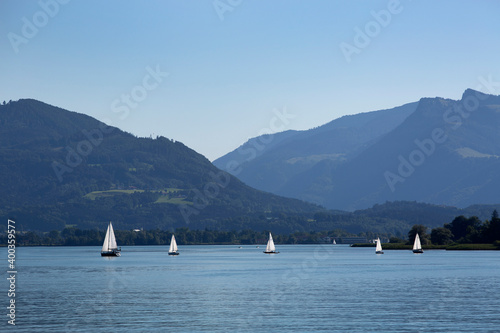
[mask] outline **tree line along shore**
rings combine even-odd
[[[475,216],[468,218],[462,215],[457,217],[450,223],[446,223],[441,227],[432,229],[429,235],[426,227],[422,225],[414,225],[408,233],[408,241],[394,237],[390,237],[389,242],[382,244],[385,250],[398,250],[411,249],[416,234],[418,233],[424,249],[466,250],[500,250],[500,219],[496,210],[494,210],[490,220],[481,221]],[[375,244],[365,243],[358,243],[351,246],[358,247],[375,246]]]
[[[335,240],[339,243],[344,243],[347,239],[355,237],[369,241],[378,237],[387,241],[382,244],[385,250],[398,249],[411,249],[415,236],[418,232],[424,249],[469,250],[500,250],[500,219],[496,210],[494,210],[490,220],[482,221],[476,217],[456,216],[451,223],[445,223],[442,227],[434,228],[428,234],[428,228],[422,224],[414,225],[408,233],[407,239],[387,234],[366,232],[355,235],[342,230],[301,232],[286,234],[275,234],[274,239],[277,244],[308,244],[331,243]],[[239,231],[191,230],[186,227],[174,229],[176,231],[154,230],[115,230],[117,241],[120,246],[143,245],[168,245],[171,236],[174,232],[179,245],[206,245],[217,244],[256,245],[265,244],[267,240],[268,230],[261,231],[245,230]],[[104,232],[96,229],[90,230],[82,230],[72,227],[61,231],[41,232],[28,231],[16,233],[16,244],[23,246],[96,246],[101,245],[104,238]],[[0,235],[0,245],[7,246],[8,234]],[[350,246],[361,247],[376,246],[372,243],[357,243]]]

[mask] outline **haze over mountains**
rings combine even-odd
[[[441,98],[423,98],[417,102],[390,109],[342,117],[320,127],[306,131],[290,131],[276,134],[271,137],[258,137],[250,140],[234,151],[214,161],[214,165],[237,176],[248,185],[280,195],[297,198],[319,204],[332,209],[351,210],[367,208],[375,204],[398,200],[413,200],[435,204],[465,207],[474,204],[494,204],[500,201],[500,97],[467,89],[459,101]]]

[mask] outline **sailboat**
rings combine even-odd
[[[336,245],[336,240],[334,238],[332,244],[335,245]]]
[[[271,233],[269,233],[269,239],[267,243],[266,250],[265,249],[264,253],[269,254],[275,254],[280,253],[276,251],[275,247]]]
[[[168,253],[168,255],[179,255],[179,254],[177,245],[174,234],[172,236]]]
[[[111,222],[109,222],[102,248],[101,252],[101,256],[114,256],[118,257],[122,254],[120,253],[121,249],[122,248],[118,249],[115,236]]]
[[[384,252],[383,252],[380,240],[380,238],[377,238],[376,243],[376,254],[384,254]]]
[[[423,250],[421,246],[420,238],[417,232],[415,239],[413,247],[413,253],[423,253]]]

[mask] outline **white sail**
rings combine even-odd
[[[275,247],[271,233],[269,233],[269,239],[266,247],[266,251],[264,252],[275,252]]]
[[[335,239],[334,239],[332,244],[335,245],[336,245],[336,243]]]
[[[117,249],[117,245],[115,236],[111,222],[110,222],[108,226],[103,244],[102,251],[103,252],[105,252],[113,250],[113,249]]]
[[[110,229],[109,228],[109,224],[106,232],[105,237],[102,248],[101,252],[105,252],[109,251],[109,233]]]
[[[177,252],[178,248],[177,247],[176,241],[174,236],[173,234],[171,240],[170,244],[169,253]]]
[[[418,234],[417,232],[415,239],[413,247],[413,250],[420,250],[422,249],[420,239]]]
[[[382,250],[382,248],[381,243],[379,238],[377,238],[376,243],[376,252],[381,252]]]

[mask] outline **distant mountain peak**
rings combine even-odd
[[[488,98],[490,95],[486,94],[476,90],[468,88],[464,92],[461,99],[464,100],[467,98],[473,97],[481,99],[481,100],[484,99]]]
[[[56,106],[51,105],[47,103],[31,98],[24,98],[14,101],[10,100],[12,101],[4,105],[26,105],[31,107],[40,106],[44,106],[62,110],[64,110]],[[65,110],[63,111],[68,111],[66,110]]]
[[[243,162],[238,177],[252,187],[321,204],[329,208],[348,210],[368,207],[376,203],[398,200],[411,200],[464,207],[471,204],[500,202],[497,189],[500,184],[500,175],[497,170],[500,166],[500,110],[500,96],[490,95],[471,89],[465,89],[461,100],[438,97],[424,97],[417,102],[389,110],[383,110],[338,118],[312,131],[298,133],[284,144],[252,160],[248,159]],[[227,155],[234,159],[238,152],[233,152]],[[224,168],[218,161],[214,161],[215,165]]]
[[[456,103],[456,101],[451,99],[448,99],[440,97],[436,97],[430,98],[431,97],[426,97],[420,99],[417,109],[420,109],[430,107],[438,107],[447,106],[453,103]]]

